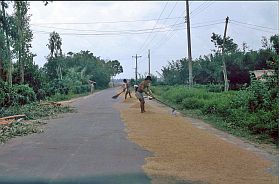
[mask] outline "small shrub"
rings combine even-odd
[[[22,105],[30,103],[36,100],[36,96],[35,93],[32,88],[31,88],[27,85],[14,85],[13,88],[13,90],[16,94],[15,99],[12,100],[15,100],[17,104]]]
[[[228,116],[230,112],[229,113],[230,107],[230,103],[229,99],[222,97],[218,97],[220,98],[216,98],[206,101],[202,109],[202,111],[206,114],[213,114],[218,115],[222,117],[226,117]]]
[[[217,85],[210,84],[209,86],[208,84],[206,88],[208,92],[222,92],[224,88],[224,85],[220,85],[216,84]]]
[[[0,82],[0,86],[2,90],[1,89],[0,96],[0,102],[1,106],[6,107],[8,107],[14,105],[23,105],[29,103],[30,103],[36,100],[36,96],[35,93],[32,88],[31,88],[27,85],[13,85],[12,87],[7,84],[9,83]]]
[[[46,94],[45,90],[41,89],[40,88],[36,94],[37,101],[38,100],[45,100],[46,98]]]
[[[182,105],[183,109],[199,109],[203,107],[204,105],[204,101],[203,99],[193,98],[185,98],[184,100],[183,98]]]
[[[245,90],[240,90],[242,91],[238,91],[235,96],[231,99],[231,108],[237,108],[242,107],[247,109],[248,111],[248,105],[251,94],[249,91]]]

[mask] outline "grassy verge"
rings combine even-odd
[[[232,91],[219,93],[211,92],[206,88],[201,87],[197,88],[190,88],[182,86],[153,86],[153,92],[158,98],[166,103],[176,107],[178,109],[184,114],[188,116],[201,119],[217,128],[228,132],[237,136],[244,137],[249,140],[260,143],[265,143],[278,144],[278,123],[276,119],[276,115],[279,109],[272,109],[268,111],[260,110],[256,112],[250,112],[248,108],[248,101],[249,97],[245,91]]]
[[[91,93],[89,92],[84,92],[86,93],[76,94],[67,94],[69,95],[59,94],[59,93],[47,98],[47,101],[54,101],[52,102],[62,101],[69,100],[73,98],[76,98],[89,95]]]
[[[0,125],[0,143],[3,143],[12,138],[16,136],[22,136],[34,133],[38,133],[43,131],[40,127],[41,127],[42,123],[39,119],[45,118],[54,117],[61,113],[72,112],[73,112],[73,109],[68,106],[60,106],[46,105],[42,105],[36,102],[32,103],[21,106],[12,106],[5,108],[1,108],[0,111],[0,117],[10,116],[20,114],[24,114],[26,115],[25,120],[29,120],[30,121],[18,122],[13,123],[6,125]],[[88,95],[88,93],[83,93],[85,94],[62,96],[56,96],[48,100],[54,101],[67,100],[78,97]]]
[[[23,106],[13,106],[6,108],[2,108],[0,112],[0,117],[10,116],[18,114],[25,114],[26,116],[25,120],[34,120],[46,117],[52,117],[60,113],[72,112],[74,110],[67,106],[61,106],[45,105],[41,105],[38,103],[30,103],[32,104],[27,104]]]

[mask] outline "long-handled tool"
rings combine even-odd
[[[121,91],[121,92],[117,94],[112,97],[113,99],[117,99],[120,95],[121,94],[125,91]]]
[[[152,98],[154,99],[160,103],[165,105],[171,108],[172,108],[172,115],[176,115],[176,109],[168,104],[167,104],[164,102],[163,102],[160,100],[154,97]]]

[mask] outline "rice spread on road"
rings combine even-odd
[[[278,184],[278,177],[266,172],[266,168],[271,167],[271,162],[260,157],[231,143],[227,142],[208,132],[195,127],[184,118],[180,116],[172,116],[166,109],[146,103],[146,113],[140,113],[139,102],[134,98],[128,98],[115,106],[121,113],[121,117],[125,123],[128,138],[148,151],[152,152],[153,156],[146,158],[146,162],[142,169],[152,178],[152,183],[178,183],[182,182],[222,184]]]

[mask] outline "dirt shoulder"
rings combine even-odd
[[[123,100],[115,107],[121,112],[121,116],[125,124],[128,138],[154,154],[152,157],[146,158],[146,163],[143,167],[145,172],[152,178],[153,183],[179,183],[178,181],[193,183],[211,183],[230,184],[234,183],[257,184],[278,183],[278,176],[272,174],[276,156],[247,145],[239,139],[223,134],[216,132],[200,122],[180,115],[174,116],[171,115],[171,110],[153,101],[147,101],[146,106],[147,113],[140,113],[139,104],[135,98]]]

